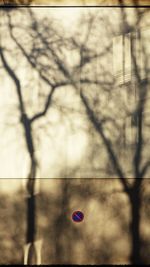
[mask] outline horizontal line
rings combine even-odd
[[[49,180],[50,179],[52,180],[53,179],[67,179],[65,180],[70,179],[81,179],[79,180],[86,179],[95,179],[96,181],[96,179],[100,180],[105,179],[114,179],[112,180],[121,179],[119,178],[111,178],[107,177],[101,178],[79,178],[81,177],[75,178],[61,178],[55,177],[57,178],[31,178],[29,179],[37,179],[35,180],[40,179],[42,180],[43,179],[47,180],[45,179]],[[0,180],[6,180],[4,179],[14,180],[12,179],[21,180],[28,180],[29,178],[4,178],[0,178]],[[131,180],[136,179],[144,179],[142,180],[146,179],[150,179],[150,177],[140,178],[133,178],[129,177],[131,178],[125,177],[127,178],[122,178],[125,179],[133,179]]]
[[[112,5],[89,5],[85,6],[75,5],[70,6],[66,5],[67,6],[63,5],[34,5],[29,6],[27,5],[0,5],[0,8],[5,8],[3,9],[8,8],[59,8],[57,9],[62,8],[150,8],[150,5],[137,5],[139,6],[133,5],[126,5],[122,6]]]

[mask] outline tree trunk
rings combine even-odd
[[[36,227],[36,205],[35,186],[36,179],[37,165],[37,161],[36,161],[34,145],[32,133],[32,127],[30,119],[29,119],[25,113],[24,115],[23,113],[21,122],[22,121],[25,133],[26,144],[28,152],[30,157],[31,165],[27,180],[27,186],[26,184],[28,194],[27,201],[27,221],[26,240],[26,244],[30,244],[30,245],[27,258],[27,264],[37,264],[37,257],[35,247]]]
[[[140,228],[140,216],[141,204],[141,200],[139,188],[135,187],[132,190],[130,197],[131,205],[131,229],[130,227],[131,233],[131,243],[132,241],[131,248],[131,254],[130,256],[131,264],[142,264],[141,255],[141,247]]]

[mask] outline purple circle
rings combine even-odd
[[[74,212],[73,212],[72,216],[72,220],[77,223],[82,222],[84,218],[84,214],[80,211],[76,211]]]

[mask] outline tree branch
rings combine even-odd
[[[116,156],[115,153],[112,147],[111,141],[107,139],[104,133],[102,126],[100,122],[96,117],[94,114],[93,110],[90,107],[86,98],[81,91],[81,96],[82,102],[83,102],[87,112],[88,116],[90,119],[90,120],[94,126],[97,132],[98,132],[102,139],[109,156],[110,159],[116,172],[117,173],[122,184],[125,192],[129,193],[130,189],[129,185],[128,184],[124,174],[117,158],[117,154]]]

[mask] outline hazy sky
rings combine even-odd
[[[42,165],[41,172],[42,172],[41,176],[58,177],[59,169],[65,169],[68,164],[72,167],[80,164],[88,145],[88,137],[81,128],[83,127],[84,121],[80,115],[76,116],[71,118],[75,127],[76,131],[71,131],[67,123],[60,120],[60,114],[54,109],[50,109],[49,116],[47,123],[51,123],[55,124],[54,129],[45,138],[40,132],[40,136],[44,137],[42,143],[39,142],[37,150],[37,154]],[[17,123],[19,116],[16,106],[17,101],[16,96],[15,89],[4,71],[0,69],[0,84],[2,84],[0,92],[0,133],[1,137],[0,142],[0,178],[20,178],[26,177],[29,165],[29,159],[25,147],[24,139],[21,137],[23,133],[22,126]],[[66,33],[75,29],[80,15],[83,15],[84,11],[82,8],[44,8],[40,9],[33,8],[37,17],[49,17],[53,16],[58,22],[65,27]],[[20,185],[20,181],[14,180],[11,187],[9,181],[1,180],[0,188],[4,190],[8,189],[9,190],[15,188],[15,184]],[[65,90],[62,90],[62,99],[66,99],[64,105],[68,102],[71,102],[69,97],[67,101],[67,96]],[[73,103],[70,105],[76,107],[78,104],[78,99],[72,94]],[[128,9],[129,17],[133,20],[133,11]],[[21,63],[16,61],[16,68],[19,66],[22,72]],[[22,70],[26,75],[26,69]],[[95,8],[91,10],[95,13]],[[109,9],[109,13],[114,10]],[[15,113],[15,117],[13,114],[12,109]],[[32,76],[32,83],[34,80]],[[112,23],[116,23],[113,20]],[[25,84],[25,78],[23,82]],[[39,139],[38,133],[37,136]]]
[[[0,178],[20,178],[26,177],[29,165],[29,159],[25,147],[24,139],[22,138],[23,134],[22,126],[18,123],[19,117],[19,113],[17,110],[18,101],[16,96],[15,87],[5,71],[0,70],[0,83],[3,84],[0,94],[0,109],[1,113],[0,120],[0,133],[2,137],[0,141]],[[44,140],[41,145],[40,143],[36,152],[43,167],[41,171],[43,175],[48,175],[51,177],[58,177],[58,168],[65,168],[68,163],[68,157],[72,167],[79,162],[87,142],[87,137],[80,131],[70,134],[67,125],[59,122],[57,123],[60,119],[60,115],[55,112],[55,110],[51,110],[50,115],[51,121],[56,125],[53,132],[49,133],[52,137],[42,135]],[[74,29],[80,14],[80,9],[75,9],[71,8],[67,9],[34,9],[35,13],[39,17],[45,17],[53,16],[58,22],[64,26],[67,32]],[[0,190],[5,191],[12,191],[23,183],[16,179],[12,181],[5,179],[0,180]],[[21,74],[22,68],[20,61],[20,69],[18,72],[23,81],[25,84],[26,70],[24,70]],[[79,125],[80,117],[74,119],[74,124]],[[67,94],[62,89],[62,98]],[[74,97],[74,103],[76,101]],[[41,132],[39,136],[42,136]]]

